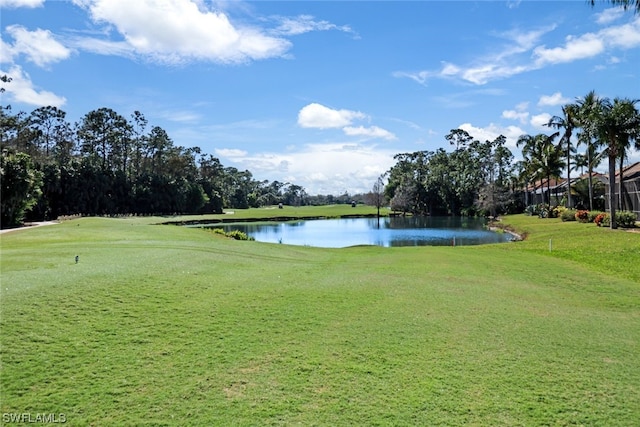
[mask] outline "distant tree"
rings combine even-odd
[[[64,135],[64,130],[68,128],[68,124],[65,120],[66,113],[56,107],[50,106],[38,108],[30,113],[30,126],[35,131],[35,135],[38,146],[44,146],[44,158],[49,160],[50,150],[52,146],[57,145],[56,137]]]
[[[300,206],[305,204],[306,193],[305,189],[301,186],[294,184],[289,184],[283,195],[283,203],[287,205],[296,206]]]
[[[37,203],[41,193],[42,179],[42,174],[35,167],[30,156],[24,153],[12,153],[7,150],[3,150],[0,154],[0,176],[1,188],[0,201],[1,207],[0,224],[2,228],[16,226],[21,224],[27,211],[33,207]]]
[[[448,155],[446,170],[451,186],[444,195],[448,201],[449,209],[453,215],[459,214],[463,208],[467,208],[472,205],[476,196],[478,185],[478,174],[480,171],[478,167],[478,162],[479,158],[476,154],[475,149],[478,143],[469,133],[461,129],[453,129],[445,138],[455,148],[454,152]]]
[[[132,115],[130,124],[132,132],[132,160],[130,163],[130,168],[129,175],[136,178],[139,177],[142,172],[142,166],[144,155],[144,151],[146,147],[147,137],[145,131],[148,124],[148,121],[140,111],[135,111]]]
[[[131,132],[131,127],[125,118],[113,110],[108,108],[101,108],[87,113],[80,122],[77,133],[81,144],[81,149],[82,153],[98,161],[103,171],[109,169],[126,171],[129,156]]]
[[[411,182],[405,182],[396,188],[393,196],[390,202],[390,207],[392,211],[399,211],[405,214],[412,211],[413,205],[413,201],[415,198],[415,189]]]
[[[506,146],[506,137],[500,134],[496,139],[485,143],[487,154],[485,163],[485,183],[480,189],[480,196],[479,198],[482,202],[480,206],[485,209],[494,217],[498,215],[499,211],[502,212],[510,200],[509,182],[508,177],[511,176],[513,156],[511,152]]]
[[[385,203],[386,199],[384,193],[384,185],[383,176],[379,176],[373,186],[371,191],[365,195],[365,201],[368,205],[377,207],[377,217],[380,218],[380,209]]]
[[[219,214],[223,212],[223,199],[221,185],[224,168],[217,157],[210,155],[200,158],[198,173],[198,180],[207,197],[207,201],[201,209],[202,213],[215,213]]]

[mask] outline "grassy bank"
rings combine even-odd
[[[325,249],[235,241],[201,230],[155,224],[168,218],[103,219],[87,218],[2,235],[1,342],[2,346],[1,413],[64,413],[68,425],[614,425],[636,425],[640,412],[640,235],[580,224],[518,216],[504,219],[529,235],[525,242],[486,246]],[[248,210],[233,215],[256,215]]]

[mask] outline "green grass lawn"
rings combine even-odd
[[[176,218],[85,218],[28,230],[15,231],[1,236],[0,407],[1,413],[63,413],[68,425],[448,425],[534,426],[543,425],[636,426],[640,414],[640,234],[599,228],[591,224],[563,223],[559,220],[514,216],[503,220],[529,235],[526,241],[486,246],[324,249],[232,240],[200,229],[154,224]],[[298,216],[343,215],[318,208],[300,208]],[[233,214],[259,217],[265,210],[247,210]],[[349,214],[362,208],[340,208]]]

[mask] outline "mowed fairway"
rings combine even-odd
[[[640,419],[640,234],[602,229],[592,225],[516,216],[504,219],[530,234],[525,242],[469,247],[440,247],[323,249],[231,240],[204,230],[157,224],[162,218],[114,219],[89,218],[1,235],[1,413],[62,413],[70,426],[159,425],[478,425],[505,426],[572,425],[637,426]]]

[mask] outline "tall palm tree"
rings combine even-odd
[[[639,134],[640,120],[640,114],[635,107],[638,100],[632,101],[627,99],[615,98],[613,102],[608,99],[602,100],[602,108],[600,117],[597,119],[596,126],[597,136],[607,145],[606,152],[608,157],[609,189],[609,204],[611,220],[611,229],[618,228],[615,220],[616,202],[616,178],[615,174],[616,160],[623,155],[626,150],[630,145],[632,139],[637,140]],[[622,167],[620,173],[620,181],[623,182]]]
[[[572,207],[571,192],[571,176],[570,178],[572,152],[576,152],[575,151],[571,142],[572,132],[577,125],[578,107],[574,104],[568,104],[562,107],[563,116],[553,116],[546,125],[547,126],[557,129],[564,129],[564,132],[558,145],[558,148],[565,150],[567,177],[567,207]]]
[[[576,104],[578,109],[577,120],[578,125],[583,130],[579,137],[578,143],[586,145],[586,153],[588,157],[588,171],[589,201],[589,209],[593,211],[593,170],[603,159],[599,156],[595,157],[600,141],[594,139],[596,135],[596,124],[601,113],[602,103],[600,98],[596,95],[595,91],[590,91],[587,95],[577,100]]]
[[[631,147],[631,141],[635,139],[637,147],[638,143],[638,135],[640,132],[640,112],[635,108],[635,104],[640,102],[640,100],[616,99],[613,104],[618,100],[620,113],[623,117],[628,129],[620,134],[619,149],[619,193],[619,206],[622,211],[626,209],[624,193],[624,163],[628,152]]]

